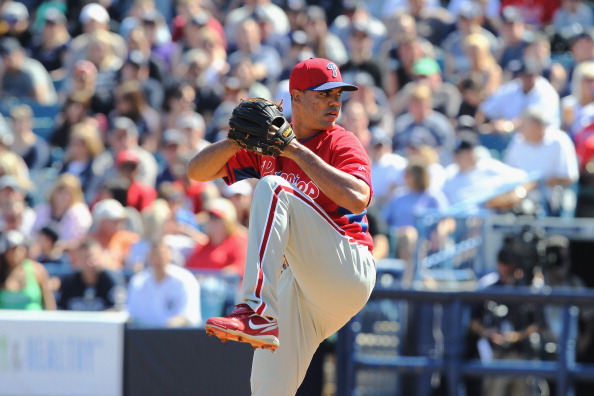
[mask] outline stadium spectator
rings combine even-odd
[[[162,107],[164,99],[164,90],[162,84],[157,80],[150,76],[150,60],[139,50],[132,50],[129,53],[120,71],[120,82],[134,81],[138,81],[142,87],[143,95],[146,99],[146,103],[153,109],[160,110]]]
[[[126,117],[118,117],[114,119],[113,124],[107,135],[107,141],[110,148],[96,158],[97,171],[103,175],[102,181],[112,179],[117,176],[117,168],[115,162],[115,158],[120,151],[127,150],[133,150],[140,157],[139,170],[139,180],[154,187],[158,171],[158,166],[153,154],[139,146],[139,137],[137,128],[133,121]]]
[[[92,218],[93,226],[89,233],[90,237],[98,242],[103,251],[103,268],[119,272],[123,269],[131,246],[139,240],[140,236],[135,232],[126,229],[126,220],[130,218],[128,212],[120,202],[112,198],[101,200],[94,205],[92,213]]]
[[[63,279],[59,292],[58,308],[63,310],[84,311],[108,311],[121,310],[125,301],[125,286],[123,277],[119,274],[110,271],[105,268],[105,255],[100,244],[95,240],[88,237],[73,253],[75,271]]]
[[[373,41],[373,53],[378,53],[380,47],[382,42],[387,36],[387,32],[386,27],[380,19],[371,15],[364,1],[354,0],[342,0],[343,12],[331,21],[329,28],[330,33],[338,36],[345,46],[348,45],[348,37],[355,22],[368,25],[368,29]]]
[[[467,73],[471,65],[469,59],[465,56],[463,44],[466,37],[471,34],[479,34],[487,38],[489,50],[494,54],[499,50],[501,44],[496,36],[481,26],[482,12],[477,2],[471,1],[465,1],[459,11],[455,29],[447,35],[440,47],[442,48],[445,58],[445,68],[444,73],[446,80],[450,80],[456,83],[456,77],[458,73]]]
[[[212,114],[221,101],[222,93],[224,88],[220,80],[222,71],[216,70],[208,53],[204,49],[197,48],[188,51],[184,54],[175,75],[182,76],[182,81],[188,84],[194,89],[195,93],[194,104],[196,112],[203,117],[205,122],[211,119]],[[224,71],[226,74],[228,67],[226,61],[223,61],[225,66]]]
[[[52,225],[41,228],[35,237],[35,241],[32,245],[30,255],[47,269],[52,279],[57,279],[59,283],[56,284],[52,282],[52,290],[57,291],[61,282],[58,277],[73,271],[70,259],[70,255],[57,244],[59,237],[58,230]]]
[[[102,111],[105,115],[114,108],[113,98],[114,100],[114,91],[117,85],[117,75],[123,63],[123,59],[119,58],[113,51],[109,40],[110,38],[108,33],[104,31],[98,31],[89,35],[89,40],[84,59],[90,61],[95,67],[97,71],[94,95],[106,106]]]
[[[237,41],[239,28],[245,20],[250,19],[255,12],[259,12],[264,14],[271,20],[275,21],[274,29],[276,34],[283,36],[288,34],[290,27],[287,15],[283,9],[270,0],[244,0],[243,5],[232,10],[226,15],[224,26],[226,36],[230,43],[230,47],[238,45]]]
[[[143,21],[143,16],[146,14],[158,14],[162,12],[156,8],[155,0],[134,0],[130,6],[125,17],[120,21],[118,32],[123,38],[127,38],[132,30],[142,25]],[[158,24],[156,33],[159,38],[165,40],[171,40],[171,34],[167,25],[163,24]]]
[[[567,92],[566,90],[567,80],[567,72],[562,64],[551,59],[551,45],[547,36],[543,33],[535,33],[533,37],[525,48],[523,54],[523,58],[528,62],[532,62],[538,65],[542,70],[542,74],[551,84],[561,96],[565,96]]]
[[[196,96],[193,86],[185,82],[180,82],[176,81],[167,87],[165,93],[165,99],[162,113],[161,114],[161,129],[164,130],[175,128],[177,120],[184,115],[193,113],[195,109],[194,101]]]
[[[404,86],[391,100],[391,106],[392,110],[395,115],[401,115],[406,109],[409,104],[412,92],[420,84],[426,85],[430,88],[431,94],[431,107],[436,111],[450,118],[454,118],[457,114],[461,103],[461,94],[455,85],[443,80],[441,69],[437,61],[429,57],[424,57],[415,60],[412,65],[412,69],[413,81]]]
[[[11,37],[17,39],[22,47],[29,50],[32,42],[33,37],[31,29],[29,12],[25,4],[19,1],[10,1],[6,2],[3,2],[0,12],[0,20],[3,22],[5,31],[2,32],[5,37]]]
[[[53,81],[62,81],[66,76],[65,64],[68,53],[68,47],[71,37],[66,24],[67,23],[65,15],[58,8],[48,8],[43,16],[43,29],[34,39],[31,46],[31,57],[39,61],[51,75]]]
[[[77,35],[70,43],[68,60],[67,61],[67,70],[70,70],[76,62],[87,57],[87,50],[94,38],[92,37],[102,36],[106,37],[104,41],[109,48],[104,50],[108,53],[121,60],[125,59],[127,52],[126,42],[120,35],[110,30],[110,25],[111,19],[106,9],[101,5],[97,3],[89,3],[83,6],[78,17],[83,30],[82,34]]]
[[[11,146],[11,150],[23,158],[29,170],[33,172],[38,171],[50,165],[51,154],[49,145],[46,140],[40,137],[33,131],[34,123],[34,116],[33,111],[29,105],[23,104],[12,107],[10,111],[10,118],[14,140]]]
[[[37,232],[44,227],[55,223],[59,233],[59,243],[62,248],[67,249],[72,249],[82,242],[87,235],[92,223],[92,218],[88,207],[85,203],[80,179],[75,175],[68,173],[64,173],[58,177],[52,186],[48,196],[47,202],[43,202],[35,207],[36,215],[33,231]]]
[[[374,185],[374,193],[372,205],[381,209],[393,195],[397,188],[400,184],[401,176],[407,164],[407,159],[400,155],[392,152],[392,140],[384,133],[380,131],[372,136],[367,152],[370,158],[372,166],[372,185]]]
[[[31,208],[27,202],[27,191],[22,185],[17,177],[7,174],[0,177],[0,230],[9,229],[16,229],[22,232],[28,238],[32,236],[32,230],[36,215],[34,209]],[[7,219],[11,214],[15,215],[15,219]],[[12,226],[6,224],[13,222]]]
[[[462,98],[456,119],[466,116],[470,116],[474,119],[481,104],[487,96],[481,83],[478,76],[470,76],[462,79],[457,85]]]
[[[2,88],[0,95],[1,99],[15,98],[22,100],[28,100],[43,105],[48,105],[55,104],[57,100],[57,96],[50,76],[46,69],[38,61],[27,56],[25,50],[16,38],[8,37],[3,37],[0,42],[0,55],[2,59],[3,66],[0,70],[0,80]]]
[[[29,171],[25,163],[21,157],[9,149],[14,139],[11,133],[5,133],[0,132],[0,176],[10,175],[16,178],[19,186],[27,193],[31,192],[32,183],[29,176]]]
[[[308,6],[307,2],[304,0],[288,0],[287,3],[287,8],[285,9],[289,22],[290,27],[289,30],[290,32],[294,32],[298,30],[304,30],[305,25],[307,22],[307,15],[306,11]]]
[[[182,152],[189,152],[196,153],[211,143],[205,139],[206,127],[205,121],[203,117],[200,113],[195,112],[191,113],[185,114],[177,119],[176,126],[185,138],[185,145],[182,149]]]
[[[174,223],[181,228],[188,226],[195,230],[200,229],[196,216],[193,210],[192,203],[184,194],[184,189],[180,184],[168,182],[164,182],[159,185],[158,193],[158,197],[167,203],[172,214],[173,223]]]
[[[306,9],[306,22],[302,30],[306,33],[308,45],[316,56],[323,57],[332,61],[339,65],[348,62],[348,56],[345,44],[340,38],[333,33],[329,31],[328,22],[326,12],[322,7],[315,5],[309,5]],[[291,69],[287,69],[289,74]],[[288,78],[288,74],[284,77]]]
[[[417,218],[427,211],[432,210],[444,210],[447,206],[447,200],[440,190],[433,190],[429,188],[429,175],[426,161],[418,157],[410,159],[404,171],[405,188],[395,195],[388,201],[383,210],[383,215],[389,227],[393,229],[396,235],[397,244],[396,249],[396,257],[402,259],[406,262],[406,266],[402,281],[403,287],[410,287],[414,274],[415,267],[414,258],[414,252],[419,237],[417,229]]]
[[[81,123],[75,125],[72,130],[62,164],[61,172],[72,174],[79,178],[84,195],[85,202],[90,203],[97,195],[101,179],[101,175],[97,173],[95,166],[95,158],[104,151],[104,147],[101,134],[95,125]]]
[[[87,60],[78,60],[72,67],[72,71],[71,75],[67,75],[59,93],[60,103],[64,103],[68,97],[77,95],[82,100],[87,97],[89,101],[89,109],[93,114],[100,113],[107,113],[111,104],[103,102],[112,98],[102,98],[96,95],[97,81],[97,69],[94,64]]]
[[[224,79],[224,85],[225,89],[235,89],[241,91],[246,91],[249,97],[262,97],[270,99],[273,99],[270,89],[268,87],[258,80],[257,76],[260,71],[260,66],[248,57],[241,57],[231,68],[228,77]],[[231,85],[235,85],[232,88]]]
[[[510,62],[515,61],[521,61],[523,57],[524,51],[529,42],[527,36],[528,34],[524,20],[519,10],[516,7],[510,6],[503,9],[501,15],[501,23],[499,27],[499,32],[502,42],[502,46],[496,54],[499,63],[504,70],[509,70]]]
[[[391,15],[403,13],[409,14],[415,19],[417,27],[417,31],[422,38],[429,41],[432,45],[440,45],[445,37],[448,35],[454,22],[452,15],[437,1],[417,0],[410,0],[402,1],[399,0],[395,1],[389,1],[384,6],[383,15]],[[404,5],[398,7],[394,3],[400,3]]]
[[[139,146],[153,153],[157,148],[159,143],[161,131],[160,118],[159,112],[147,103],[144,90],[140,81],[136,80],[128,80],[119,84],[115,90],[114,101],[115,99],[115,109],[107,115],[112,126],[115,119],[121,117],[125,117],[133,121],[138,132]]]
[[[503,10],[508,7],[515,7],[522,18],[532,29],[536,29],[543,28],[548,25],[551,21],[555,12],[560,7],[560,0],[501,0],[501,7]]]
[[[361,23],[353,23],[350,31],[347,37],[347,46],[349,54],[348,60],[341,67],[342,74],[344,79],[350,81],[354,80],[354,75],[363,72],[368,73],[373,79],[374,85],[385,91],[384,80],[383,76],[385,72],[380,66],[376,54],[372,52],[373,44],[371,33],[367,24],[363,22]]]
[[[577,133],[588,127],[594,120],[594,91],[593,87],[594,81],[594,61],[585,61],[576,67],[573,72],[571,84],[570,95],[563,97],[561,101],[562,115],[563,116],[562,125],[563,129],[567,131],[571,137],[575,137]],[[576,145],[579,143],[575,140]]]
[[[82,92],[73,92],[67,96],[63,105],[56,117],[56,122],[55,126],[49,135],[49,143],[54,148],[66,149],[74,129],[81,125],[86,125],[93,128],[99,128],[99,123],[97,119],[92,116],[90,111],[91,97]]]
[[[229,199],[234,206],[237,216],[238,222],[246,228],[249,226],[249,215],[250,213],[253,190],[252,184],[247,180],[243,180],[230,185],[223,185],[221,193],[222,197]]]
[[[118,169],[119,177],[126,181],[128,186],[127,193],[126,206],[136,209],[140,213],[146,208],[156,199],[157,193],[154,187],[141,181],[138,179],[140,156],[133,150],[127,150],[119,151],[116,157],[116,165]]]
[[[575,200],[570,198],[575,194],[570,187],[577,182],[579,176],[578,167],[578,162],[574,145],[567,134],[554,125],[547,124],[547,120],[542,108],[528,108],[522,115],[519,131],[512,139],[509,145],[504,158],[505,163],[528,172],[540,172],[540,187],[531,191],[531,197],[536,203],[542,205],[547,215],[558,216],[565,211],[571,211],[575,209]]]
[[[552,26],[557,34],[562,34],[567,28],[571,28],[572,26],[577,24],[581,26],[585,29],[594,25],[594,14],[592,8],[582,0],[561,0],[561,7],[556,10],[553,16]]]
[[[224,42],[226,48],[226,40],[223,26],[216,17],[216,15],[212,15],[206,4],[201,0],[181,0],[176,2],[177,15],[173,18],[172,25],[172,40],[178,42],[183,39],[184,36],[191,39],[192,35],[188,35],[184,30],[191,27],[192,25],[200,27],[206,26],[218,33],[222,42]]]
[[[142,26],[146,36],[151,46],[151,53],[162,61],[166,71],[172,71],[176,62],[177,44],[171,40],[171,36],[167,25],[161,12],[153,8],[150,8],[143,10],[140,16]]]
[[[39,263],[27,258],[27,242],[23,234],[14,229],[3,234],[0,238],[0,309],[41,310],[56,310],[55,298],[50,288],[48,274],[45,268]]]
[[[423,159],[427,164],[427,169],[429,176],[429,188],[433,190],[441,190],[443,186],[446,176],[446,170],[444,166],[439,163],[439,157],[438,152],[435,148],[423,143],[412,142],[405,148],[404,157],[406,159],[418,157]],[[404,187],[405,182],[403,177],[404,173],[400,171],[396,184]]]
[[[534,305],[525,303],[501,304],[495,301],[487,301],[473,308],[470,330],[479,342],[471,348],[478,348],[478,353],[484,362],[503,359],[515,360],[522,359],[529,359],[534,357],[530,336],[537,333],[542,328],[542,318]],[[497,254],[497,271],[486,275],[480,281],[482,288],[487,289],[494,287],[513,287],[522,283],[523,272],[518,265],[518,259],[510,252],[502,248]],[[498,396],[509,395],[518,396],[531,394],[533,387],[534,378],[530,376],[485,376],[483,381],[481,394],[487,396]]]
[[[168,72],[166,72],[166,67],[164,62],[162,59],[151,52],[151,44],[143,27],[141,26],[137,26],[131,30],[127,37],[126,44],[127,42],[128,54],[134,51],[138,51],[148,60],[149,72],[149,76],[163,84],[167,83],[169,80]]]
[[[432,93],[430,88],[423,84],[417,83],[411,90],[408,106],[408,112],[396,118],[395,123],[393,139],[393,149],[398,153],[403,153],[408,146],[422,144],[428,145],[438,150],[441,165],[446,165],[452,162],[453,148],[455,140],[454,131],[451,124],[446,116],[432,109]]]
[[[545,259],[542,270],[533,280],[533,284],[537,287],[549,286],[554,290],[585,290],[587,286],[582,278],[572,272],[572,260],[569,239],[562,235],[556,234],[547,236],[544,243],[545,248],[543,255]],[[544,309],[544,321],[546,326],[542,329],[541,334],[546,351],[556,357],[559,345],[557,343],[561,336],[562,326],[562,307],[548,304]],[[591,345],[594,328],[594,310],[590,307],[580,307],[578,336],[576,343],[576,351],[578,358],[584,357]]]
[[[202,243],[199,242],[187,261],[186,268],[193,269],[214,270],[227,275],[235,274],[243,277],[247,246],[247,233],[243,227],[238,221],[234,205],[227,198],[214,198],[205,205],[205,213],[207,218],[203,224],[208,240]]]
[[[359,90],[348,93],[348,98],[345,99],[345,104],[351,101],[362,103],[366,114],[368,126],[371,128],[380,128],[386,131],[392,131],[394,119],[391,113],[389,100],[384,92],[380,87],[376,86],[371,75],[366,72],[359,71],[352,76],[352,80],[345,80],[357,85]]]
[[[386,92],[389,97],[397,93],[399,89],[413,80],[412,65],[415,60],[428,55],[426,47],[432,48],[432,45],[420,38],[417,34],[415,20],[408,14],[399,13],[394,16],[387,19],[389,37],[384,41],[380,50],[380,58],[386,66]]]
[[[489,44],[486,38],[482,34],[474,33],[465,37],[463,41],[463,50],[469,61],[470,65],[468,72],[466,74],[462,72],[458,73],[459,78],[470,77],[476,77],[483,89],[485,95],[491,95],[500,85],[502,81],[502,70],[496,61],[488,46]]]
[[[4,203],[0,203],[0,228],[1,232],[6,232],[11,230],[15,230],[21,232],[26,237],[32,236],[31,227],[32,229],[32,221],[27,222],[25,217],[28,213],[27,212],[31,210],[23,200],[11,200]],[[5,188],[12,188],[8,185],[3,187],[0,183],[0,187]]]
[[[446,168],[447,176],[442,189],[451,205],[471,200],[484,194],[525,179],[528,174],[524,171],[510,166],[488,156],[485,152],[481,152],[478,143],[478,137],[471,135],[466,131],[458,140],[454,149],[454,157],[455,163]],[[485,204],[490,208],[508,210],[525,197],[521,190],[513,190],[491,200]]]
[[[515,63],[512,68],[516,75],[514,79],[502,85],[480,105],[476,118],[481,130],[510,133],[517,128],[519,118],[528,107],[540,108],[545,116],[548,124],[558,127],[560,126],[560,103],[559,95],[551,84],[541,75],[542,71],[539,65],[529,62]]]
[[[157,199],[142,214],[142,220],[144,232],[139,240],[130,247],[130,251],[125,262],[125,269],[134,273],[136,273],[146,268],[150,257],[150,253],[153,245],[163,242],[170,248],[170,262],[178,266],[185,266],[186,261],[194,248],[197,240],[205,238],[196,229],[180,226],[168,202],[163,199]],[[191,232],[191,237],[187,235],[187,231]]]
[[[583,29],[579,27],[571,30],[572,33],[568,40],[569,51],[571,55],[572,61],[568,66],[567,64],[569,79],[573,82],[573,75],[574,71],[581,63],[585,62],[594,61],[594,40],[592,33],[589,29]]]
[[[280,54],[286,53],[290,44],[290,39],[288,34],[278,34],[275,30],[275,21],[267,14],[261,11],[261,8],[257,8],[252,15],[252,17],[257,23],[259,27],[262,44],[273,48]]]
[[[188,149],[188,142],[186,136],[180,131],[176,129],[169,129],[164,132],[160,152],[162,159],[157,179],[157,186],[164,182],[173,182],[179,180],[184,177],[185,169],[185,165],[182,160],[188,153],[197,151]]]
[[[149,258],[150,267],[135,275],[129,280],[128,289],[127,309],[134,324],[141,326],[174,327],[198,326],[202,321],[200,307],[200,286],[195,276],[185,268],[172,264],[170,247],[164,242],[158,242],[151,245],[151,250]]]
[[[277,80],[281,72],[281,58],[277,50],[270,46],[261,43],[261,34],[257,23],[253,18],[249,18],[242,21],[237,27],[235,31],[235,43],[237,47],[235,51],[230,52],[228,59],[229,65],[233,68],[245,57],[249,58],[254,64],[254,69],[253,71],[255,80],[270,86]]]

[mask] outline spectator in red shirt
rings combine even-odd
[[[215,198],[206,205],[206,213],[208,217],[205,222],[204,226],[208,241],[197,245],[194,251],[187,260],[186,267],[192,269],[202,269],[218,271],[225,275],[238,274],[243,277],[248,240],[245,228],[238,222],[234,205],[226,198]]]
[[[132,150],[122,150],[116,157],[116,162],[120,175],[130,183],[128,191],[126,205],[134,208],[140,212],[154,201],[157,197],[157,193],[154,187],[138,180],[138,165],[140,161],[140,157]]]

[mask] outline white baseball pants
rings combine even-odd
[[[317,204],[295,187],[279,176],[266,176],[260,180],[255,189],[250,217],[248,250],[242,292],[244,301],[260,315],[273,317],[278,320],[280,345],[275,354],[268,350],[255,350],[251,378],[252,396],[273,396],[294,395],[303,379],[313,355],[320,343],[338,330],[365,305],[375,284],[375,263],[367,246],[359,245],[341,230]],[[283,271],[283,265],[285,256],[290,267]]]

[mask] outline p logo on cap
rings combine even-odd
[[[294,67],[289,80],[289,91],[291,92],[295,89],[300,90],[323,91],[337,88],[341,88],[346,91],[353,91],[358,90],[357,86],[342,82],[342,77],[337,65],[329,60],[321,58],[311,58],[301,62]]]

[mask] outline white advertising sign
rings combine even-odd
[[[124,324],[128,317],[125,313],[102,312],[98,313],[63,311],[30,311],[0,310],[0,396],[123,396],[123,358]]]

